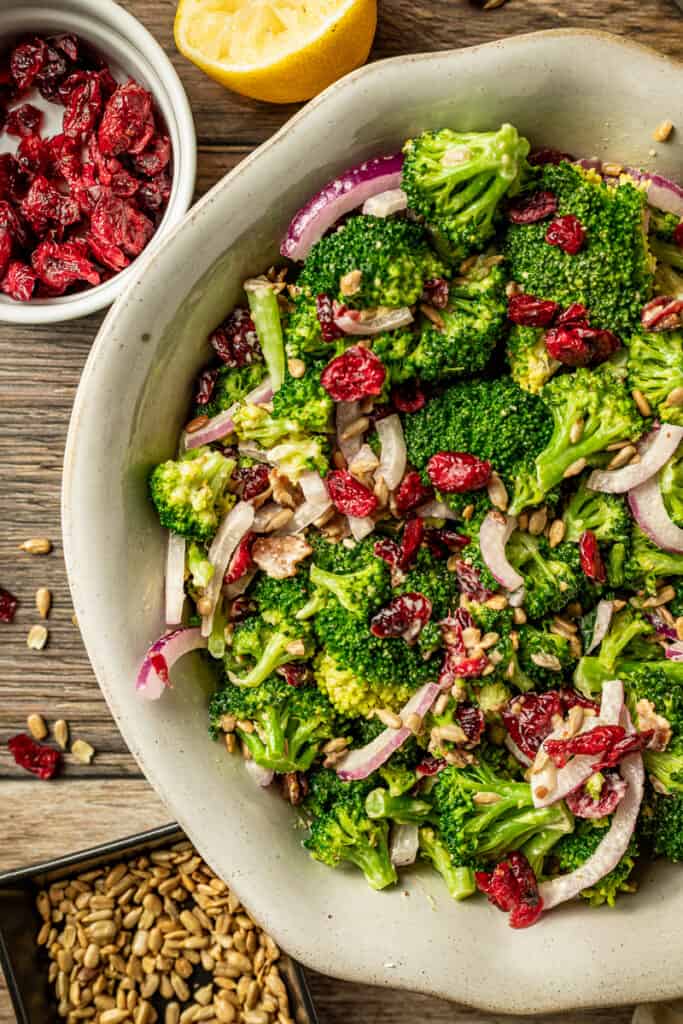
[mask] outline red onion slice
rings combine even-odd
[[[256,784],[263,788],[270,786],[274,778],[274,772],[256,763],[253,759],[245,760],[245,766],[248,773]]]
[[[408,203],[407,196],[403,189],[398,188],[383,192],[369,198],[364,204],[362,210],[362,214],[383,218],[389,216],[407,209]]]
[[[517,518],[506,515],[498,510],[488,512],[481,525],[479,535],[479,540],[482,557],[487,567],[499,584],[510,591],[514,591],[523,586],[524,581],[522,577],[507,560],[505,553],[506,544],[517,525]]]
[[[171,685],[169,675],[173,666],[181,657],[190,652],[208,646],[198,627],[188,628],[182,627],[163,634],[149,649],[136,678],[136,690],[141,696],[151,700],[159,699],[166,688]]]
[[[242,538],[252,527],[255,515],[253,505],[240,500],[223,519],[209,549],[208,559],[215,569],[204,595],[211,603],[211,612],[202,618],[202,636],[207,637],[211,634],[215,609],[221,592],[224,576],[230,559]]]
[[[393,825],[391,832],[389,850],[391,863],[397,867],[409,866],[415,862],[419,847],[419,838],[418,825],[414,823]]]
[[[313,245],[344,215],[359,207],[372,196],[400,187],[403,158],[401,152],[391,155],[374,158],[347,170],[334,180],[328,183],[296,213],[290,224],[280,249],[281,255],[296,261],[303,261]]]
[[[612,470],[596,470],[590,474],[587,483],[589,489],[609,493],[625,493],[645,482],[657,473],[675,452],[683,436],[683,428],[669,424],[662,424],[652,430],[637,444],[641,459],[639,463]]]
[[[654,476],[629,492],[628,501],[631,513],[643,532],[660,548],[666,551],[678,554],[683,553],[683,530],[674,523],[667,512],[661,492],[658,476]]]
[[[329,497],[326,485],[320,474],[314,471],[303,473],[298,482],[303,492],[305,500],[295,511],[291,520],[278,532],[282,535],[297,534],[313,523],[329,509],[332,503]]]
[[[354,540],[359,542],[372,533],[375,527],[375,521],[370,517],[361,517],[347,516],[349,527]]]
[[[412,734],[410,729],[404,727],[397,729],[387,728],[366,746],[350,751],[338,765],[336,769],[340,779],[347,781],[363,779],[379,768]],[[401,710],[400,715],[404,720],[413,713],[423,717],[430,709],[440,692],[437,683],[425,683],[412,697]]]
[[[408,325],[413,322],[413,315],[408,307],[399,307],[397,308],[378,308],[373,316],[361,316],[361,312],[356,310],[348,310],[334,317],[334,324],[347,335],[367,337],[395,330]]]
[[[672,213],[680,217],[683,217],[683,188],[676,183],[656,173],[644,172],[634,168],[625,167],[623,173],[642,183],[647,183],[647,197],[649,205],[666,212]]]
[[[518,746],[509,734],[506,734],[505,740],[505,744],[508,750],[511,752],[518,762],[527,767],[531,766],[533,762]]]
[[[184,537],[169,530],[167,550],[165,581],[165,619],[167,625],[176,625],[181,623],[185,598],[184,582],[186,542]]]
[[[336,404],[336,438],[337,444],[348,464],[359,451],[363,443],[361,434],[356,434],[348,439],[344,437],[346,430],[361,417],[359,401],[352,402],[340,402]]]
[[[442,502],[436,500],[432,500],[420,506],[416,510],[416,515],[420,518],[431,518],[440,519],[455,520],[459,517],[449,506]]]
[[[258,387],[254,389],[241,400],[209,420],[207,424],[191,434],[184,434],[186,449],[193,449],[225,437],[235,429],[233,417],[238,408],[244,404],[260,405],[270,401],[274,395],[269,377],[265,378]]]
[[[683,661],[683,642],[677,641],[668,645],[665,650],[665,655],[667,659],[677,662]]]
[[[607,633],[613,614],[613,605],[612,601],[602,600],[598,604],[596,610],[596,617],[592,636],[590,644],[584,653],[588,655],[599,646]]]
[[[407,463],[407,451],[401,421],[397,414],[392,414],[377,421],[376,428],[381,444],[381,450],[380,461],[377,472],[384,480],[390,491],[394,490],[399,484],[403,478]]]

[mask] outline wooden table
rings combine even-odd
[[[0,626],[0,870],[101,842],[167,821],[170,814],[143,778],[114,725],[95,680],[72,615],[60,540],[59,498],[62,457],[69,416],[79,377],[101,318],[95,317],[43,329],[0,327],[0,582],[19,596],[21,603],[14,626]],[[481,11],[465,0],[380,0],[380,24],[373,53],[374,58],[478,43],[529,30],[571,26],[611,29],[683,58],[683,21],[670,0],[514,0],[495,10]],[[234,96],[212,82],[176,53],[172,40],[173,0],[125,0],[123,5],[144,22],[170,54],[189,94],[196,120],[199,149],[198,196],[292,115],[293,108],[271,107]],[[312,975],[311,981],[322,1023],[405,1024],[412,1021],[493,1023],[502,1019],[411,994],[370,989]],[[8,736],[25,727],[26,715],[38,710],[50,721],[65,717],[74,735],[88,740],[97,750],[92,766],[79,766],[69,756],[63,778],[47,786],[16,769],[4,746]],[[48,648],[39,653],[28,649],[25,640],[29,626],[38,620],[34,605],[35,590],[49,586],[54,596]],[[556,1021],[627,1024],[630,1009],[569,1014],[551,1018]],[[23,539],[44,536],[53,540],[54,552],[46,557],[30,556],[17,550]],[[0,1024],[15,1020],[4,988],[0,992]]]

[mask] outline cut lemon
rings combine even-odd
[[[311,98],[338,78],[362,64],[370,51],[377,21],[377,0],[179,0],[174,29],[176,45],[183,54],[212,78],[241,94],[274,103],[298,102]]]

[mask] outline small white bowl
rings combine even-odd
[[[26,325],[53,323],[78,318],[98,311],[112,304],[161,241],[182,218],[192,202],[196,173],[196,137],[193,119],[187,96],[176,72],[163,50],[148,31],[132,16],[111,0],[59,0],[58,4],[29,0],[4,0],[0,27],[0,51],[4,50],[14,37],[32,33],[47,35],[59,32],[71,32],[92,45],[110,64],[116,78],[122,80],[131,77],[149,89],[166,124],[172,146],[173,174],[171,195],[162,220],[147,247],[126,269],[102,284],[74,294],[48,299],[33,299],[23,304],[0,293],[0,322]],[[50,124],[50,115],[54,116],[54,106],[45,103],[39,98],[33,102],[47,112],[47,133],[52,134],[60,131],[59,124]],[[0,151],[7,150],[7,136],[0,138]]]

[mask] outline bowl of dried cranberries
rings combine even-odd
[[[3,12],[0,34],[0,322],[31,324],[57,322],[93,313],[110,305],[126,286],[132,264],[148,256],[191,206],[196,170],[196,139],[191,111],[180,80],[162,49],[140,23],[110,0],[63,0],[57,10],[31,0],[13,0]]]

